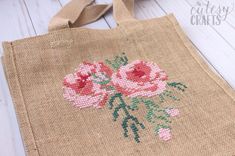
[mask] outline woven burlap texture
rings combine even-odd
[[[79,155],[104,156],[119,155],[134,156],[138,155],[149,156],[162,155],[166,156],[199,155],[235,155],[235,94],[228,84],[210,70],[198,53],[184,34],[173,15],[169,15],[164,17],[141,21],[133,20],[121,22],[116,28],[108,30],[95,30],[83,28],[66,29],[55,31],[45,35],[11,42],[4,42],[4,67],[17,115],[21,133],[23,138],[27,154],[31,156],[58,156]],[[77,109],[71,106],[63,97],[62,82],[65,75],[72,72],[82,61],[100,61],[110,59],[123,52],[128,56],[130,62],[136,60],[144,60],[157,63],[168,75],[169,79],[181,81],[188,85],[187,92],[181,95],[181,101],[174,103],[180,110],[180,117],[173,121],[174,132],[172,140],[165,142],[160,141],[152,132],[152,128],[146,127],[144,132],[140,131],[141,143],[132,142],[131,138],[123,138],[119,121],[114,122],[109,108],[97,109],[93,108]],[[136,115],[141,119],[144,118],[145,110],[141,109]]]

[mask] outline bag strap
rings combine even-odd
[[[48,30],[50,31],[62,29],[67,28],[77,27],[93,22],[97,20],[105,14],[112,6],[112,4],[99,4],[93,5],[91,4],[95,1],[93,0],[72,0],[67,4],[50,20]],[[114,17],[118,25],[119,24],[125,21],[134,20],[133,14],[134,0],[113,0],[114,10]]]
[[[122,22],[128,21],[132,21],[137,19],[134,18],[134,0],[113,0],[113,14],[116,21],[119,26]]]
[[[95,21],[105,14],[112,6],[112,4],[101,4],[93,5],[91,4],[95,1],[93,0],[71,0],[68,4],[63,7],[51,20],[49,23],[48,31],[49,30],[50,31],[62,29],[67,28],[78,27]]]

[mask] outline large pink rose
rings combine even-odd
[[[72,102],[74,106],[81,108],[93,106],[93,107],[100,108],[105,105],[106,102],[108,98],[108,92],[103,88],[105,87],[97,82],[103,82],[108,81],[112,74],[112,70],[108,67],[106,66],[102,63],[94,63],[94,64],[83,62],[85,63],[80,64],[78,68],[79,69],[76,69],[75,73],[66,75],[63,82],[64,86],[63,88],[64,92],[63,97],[64,95],[64,98]],[[108,83],[106,84],[103,85],[110,85]]]
[[[135,61],[119,68],[119,69],[116,73],[112,75],[112,82],[116,88],[117,91],[127,96],[132,97],[140,96],[145,97],[151,97],[161,93],[166,89],[166,81],[167,77],[166,73],[162,70],[154,63],[150,62],[146,62],[138,60]]]

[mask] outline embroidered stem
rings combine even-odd
[[[171,123],[170,118],[169,120],[170,116],[166,111],[167,110],[163,108],[162,109],[160,105],[155,103],[154,101],[150,99],[146,99],[140,98],[141,99],[135,98],[132,99],[132,104],[129,106],[128,107],[132,110],[138,110],[138,105],[142,103],[143,103],[146,108],[147,112],[146,116],[145,117],[148,122],[152,123],[154,127],[154,131],[157,133],[160,128],[168,128],[170,129],[169,123]],[[162,103],[161,101],[160,104]]]
[[[150,123],[154,123],[158,120],[162,120],[165,123],[170,123],[171,121],[169,120],[169,116],[165,111],[165,109],[161,109],[160,105],[159,105],[153,102],[155,101],[148,99],[144,100],[146,99],[142,99],[142,101],[146,107],[147,111],[147,113],[146,117],[147,121],[152,122]],[[161,113],[163,114],[159,115],[157,114]]]
[[[130,127],[133,133],[135,141],[138,143],[140,142],[139,137],[138,130],[139,132],[138,126],[137,128],[138,124],[143,130],[145,127],[142,123],[139,122],[137,118],[132,115],[128,112],[128,107],[122,97],[122,94],[120,93],[116,93],[114,96],[113,95],[109,101],[109,107],[111,110],[114,106],[113,104],[116,99],[119,99],[120,102],[121,103],[114,108],[113,117],[115,122],[119,116],[118,112],[122,109],[125,115],[122,122],[122,127],[124,131],[124,137],[128,137],[128,122],[131,121]]]
[[[111,79],[112,78],[110,78],[105,74],[101,72],[102,73],[98,73],[101,75],[91,74],[93,77],[93,82],[101,85],[105,85],[109,83],[110,83]]]
[[[131,101],[131,105],[128,105],[127,108],[133,111],[136,110],[138,110],[138,106],[140,103],[139,99],[135,97],[136,98],[132,98]]]

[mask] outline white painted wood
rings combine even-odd
[[[41,1],[35,0],[25,0],[25,3],[28,9],[31,19],[37,34],[39,35],[44,34],[48,32],[48,25],[51,18],[62,8],[61,5],[65,6],[64,5],[70,0],[63,0],[62,2],[53,0],[39,0]],[[104,19],[101,19],[96,22],[89,24],[85,26],[84,27],[96,29],[107,29],[109,28],[107,24]]]
[[[235,29],[235,6],[234,6],[234,9],[231,14],[229,14],[229,16],[227,18],[226,22],[229,24]],[[235,4],[234,4],[235,5]]]
[[[190,12],[191,6],[186,3],[188,2],[181,0],[173,0],[175,1],[167,0],[156,0],[157,3],[168,13],[174,13],[174,14],[185,32],[190,39],[197,47],[201,52],[204,57],[205,57],[227,82],[229,82],[231,86],[235,88],[235,52],[233,48],[212,28],[208,26],[195,26],[190,23]]]
[[[37,34],[38,35],[44,34],[48,32],[48,24],[50,20],[61,8],[59,1],[55,0],[24,0],[27,8],[30,15],[31,20]]]
[[[156,4],[154,0],[138,0],[140,1],[136,1],[135,6],[135,15],[137,19],[143,20],[159,17],[166,15],[166,13]]]
[[[106,12],[106,16],[105,14],[103,18],[109,26],[110,28],[114,28],[116,25],[116,23],[113,18],[112,13],[112,8],[107,14]],[[96,3],[99,4],[111,4],[112,2],[112,0],[96,0]]]
[[[235,88],[235,49],[234,51],[235,43],[235,13],[234,11],[228,16],[226,21],[221,26],[194,26],[190,24],[190,12],[191,6],[196,0],[136,0],[135,7],[135,15],[137,19],[146,19],[163,16],[167,13],[173,12],[187,35],[200,52],[219,73]],[[0,0],[0,20],[5,22],[1,22],[0,37],[0,41],[9,40],[13,40],[46,33],[49,20],[64,5],[70,1],[68,0]],[[24,152],[22,142],[19,131],[12,102],[7,85],[2,66],[0,61],[0,142],[0,147],[5,147],[0,149],[0,156],[21,156],[25,155]],[[112,15],[112,11],[111,11],[98,21],[84,27],[95,29],[107,29],[116,27],[116,23]],[[111,3],[113,0],[96,0],[96,3]],[[214,0],[218,3],[223,3],[219,0]]]
[[[0,42],[10,40],[8,41],[19,39],[23,37],[27,37],[35,34],[32,24],[28,15],[27,10],[24,5],[24,2],[21,0],[1,0],[0,3],[0,22],[1,20],[0,29]],[[3,48],[0,48],[0,54],[2,50],[1,49]]]
[[[136,0],[135,3],[134,10],[135,18],[142,20],[144,19],[148,19],[156,17],[159,17],[165,15],[165,14],[161,9],[155,2],[154,0]],[[111,10],[107,15],[103,16],[111,27],[112,28],[116,27],[116,23],[113,17],[112,12]],[[96,0],[97,3],[104,3],[109,4],[107,3],[112,3],[112,0]]]
[[[233,49],[235,50],[235,30],[233,26],[227,22],[227,20],[225,21],[221,21],[223,22],[219,25],[210,25],[210,27],[216,31],[218,35],[220,35],[232,48]],[[226,0],[222,2],[220,1],[214,0],[210,0],[209,3],[209,4],[214,6],[214,8],[226,6],[231,6],[232,8],[231,0]],[[196,3],[199,1],[197,0],[185,0],[191,7],[196,6]],[[235,12],[234,8],[230,13],[227,18],[230,16],[232,16],[231,14]],[[212,7],[211,5],[210,9]],[[205,5],[205,2],[204,3]]]
[[[22,140],[20,134],[19,130],[19,126],[18,126],[15,112],[11,97],[9,91],[6,80],[4,74],[2,65],[2,61],[0,61],[0,156],[24,156],[25,154]]]
[[[24,149],[17,122],[15,112],[5,77],[3,70],[1,60],[0,63],[0,126],[0,156],[24,156],[25,154]],[[1,23],[0,30],[0,42],[5,41],[9,41],[31,36],[36,35],[26,8],[24,2],[21,0],[0,0],[0,19]],[[0,57],[2,54],[2,46],[0,46]]]

